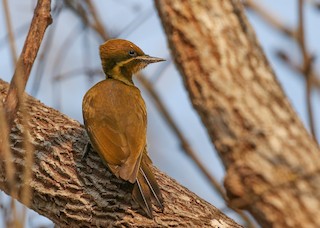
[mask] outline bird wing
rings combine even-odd
[[[118,80],[108,79],[97,84],[88,91],[83,100],[83,115],[86,128],[92,145],[112,171],[116,176],[133,183],[135,182],[140,165],[141,159],[146,142],[146,128],[147,122],[145,105],[139,90],[135,87],[126,85]]]

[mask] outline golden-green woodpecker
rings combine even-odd
[[[106,79],[96,84],[85,94],[82,105],[83,115],[85,127],[89,136],[91,144],[115,176],[129,182],[134,184],[132,195],[133,199],[138,203],[150,218],[152,218],[152,201],[163,210],[163,199],[158,185],[150,167],[152,163],[148,155],[146,148],[147,116],[145,103],[138,88],[134,84],[132,80],[132,75],[149,64],[157,62],[164,61],[164,59],[148,56],[138,47],[130,41],[119,39],[111,39],[100,46],[100,54],[103,70],[106,76]]]

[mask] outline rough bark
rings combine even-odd
[[[307,132],[288,101],[271,68],[259,44],[251,26],[246,19],[241,1],[237,0],[206,1],[198,0],[186,1],[156,0],[156,5],[168,38],[174,59],[184,81],[194,107],[199,114],[226,168],[225,186],[232,205],[241,208],[247,209],[263,227],[320,227],[320,151],[317,144]]]
[[[154,171],[164,196],[165,204],[164,213],[155,208],[154,219],[149,219],[142,215],[143,213],[131,199],[131,184],[121,181],[112,175],[95,152],[91,152],[85,161],[81,161],[84,147],[88,140],[84,129],[79,123],[44,105],[26,94],[26,108],[31,117],[30,124],[30,132],[34,149],[34,163],[32,167],[33,176],[29,184],[31,188],[33,197],[30,208],[47,217],[61,227],[155,227],[241,227],[208,203],[198,197],[155,168]],[[18,201],[21,196],[22,182],[25,158],[25,151],[23,147],[22,136],[23,127],[17,119],[10,135],[14,166],[16,167],[15,179],[18,190]],[[5,174],[3,151],[0,151],[0,188],[10,195],[8,180]],[[4,98],[8,89],[8,84],[0,80],[0,101]]]

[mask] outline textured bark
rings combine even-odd
[[[165,202],[164,213],[155,208],[153,220],[146,218],[131,199],[131,193],[132,185],[118,179],[111,174],[95,152],[91,152],[85,161],[81,161],[84,147],[88,140],[84,128],[77,122],[42,104],[28,95],[26,99],[27,112],[32,116],[29,124],[34,148],[34,163],[32,167],[33,176],[29,184],[32,190],[33,197],[30,208],[50,219],[61,227],[90,227],[94,226],[103,227],[130,227],[134,226],[145,227],[167,227],[171,226],[182,227],[241,227],[220,212],[214,207],[183,187],[167,176],[154,168],[155,174],[162,191]],[[10,136],[12,149],[14,158],[13,163],[16,168],[15,179],[19,194],[18,200],[21,194],[23,171],[25,159],[25,152],[23,148],[22,125],[16,120]],[[0,188],[10,195],[8,180],[5,175],[3,151],[0,151]],[[9,85],[0,80],[0,100],[4,99]]]
[[[194,107],[200,115],[217,150],[227,170],[225,185],[231,205],[249,210],[259,223],[265,227],[320,227],[320,152],[317,144],[307,132],[288,101],[258,43],[254,31],[244,15],[244,10],[240,0],[207,1],[197,0],[182,1],[157,0],[156,5],[166,32],[175,62],[182,76]]]

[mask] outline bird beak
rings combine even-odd
[[[137,56],[136,59],[138,59],[149,64],[150,63],[154,63],[164,61],[166,60],[161,58],[155,57],[153,57],[148,55],[144,55],[142,56]]]

